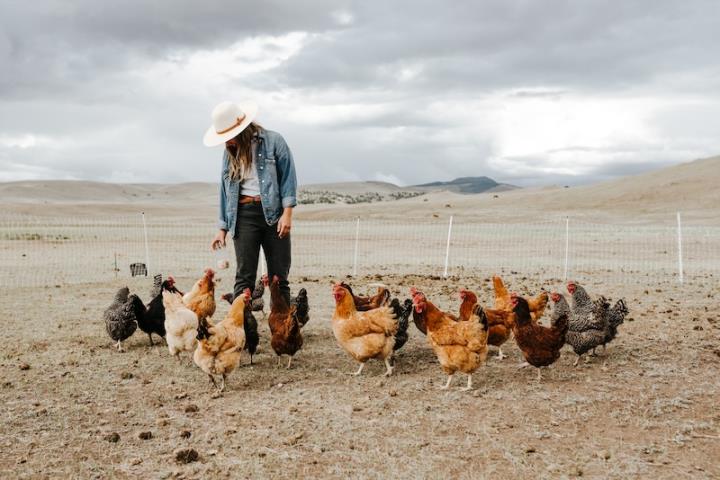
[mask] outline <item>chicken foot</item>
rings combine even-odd
[[[287,369],[290,369],[293,358],[293,356],[289,356],[287,365]]]
[[[453,378],[453,374],[449,375],[446,383],[444,386],[440,387],[441,390],[447,390],[449,387]]]
[[[124,350],[122,346],[122,344],[120,340],[118,340],[116,346],[118,352],[124,352]]]
[[[461,391],[468,391],[472,390],[472,374],[468,374],[467,386],[461,389]]]
[[[357,376],[361,374],[364,368],[365,364],[366,363],[361,363],[359,369],[355,372],[350,374],[350,375]]]
[[[497,358],[498,360],[502,360],[507,357],[507,356],[503,354],[502,349],[501,347],[498,347],[498,351]]]
[[[388,377],[392,375],[394,367],[391,364],[389,359],[385,357],[384,361],[386,366],[386,371],[384,375],[384,376]]]

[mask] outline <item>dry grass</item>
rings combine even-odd
[[[5,290],[2,294],[5,345],[1,356],[2,446],[0,477],[158,478],[233,477],[361,477],[554,478],[582,476],[593,478],[717,478],[720,474],[720,414],[716,406],[720,393],[720,348],[718,342],[717,282],[687,288],[672,284],[624,289],[606,285],[602,294],[627,297],[634,321],[627,322],[605,355],[573,369],[574,356],[568,349],[538,384],[534,371],[516,369],[521,353],[511,344],[504,349],[510,356],[502,362],[492,358],[476,378],[476,390],[466,393],[458,391],[464,379],[456,379],[455,390],[438,391],[445,379],[423,337],[411,324],[411,339],[400,353],[395,376],[382,378],[383,366],[371,363],[360,378],[345,375],[356,367],[335,343],[329,325],[332,306],[329,277],[306,279],[312,307],[305,345],[290,370],[278,368],[268,343],[267,323],[261,322],[261,350],[255,366],[242,366],[229,380],[229,391],[218,397],[198,368],[174,363],[164,347],[149,348],[146,335],[137,334],[126,343],[127,353],[116,353],[105,333],[100,314],[119,285],[92,285],[58,288]],[[489,283],[483,278],[439,279],[385,276],[381,279],[397,293],[415,283],[443,307],[457,309],[456,287],[467,286],[480,292],[481,302],[489,299]],[[555,280],[542,284],[510,277],[507,283],[519,292],[562,286]],[[174,453],[179,448],[195,448],[199,453],[199,462],[178,465]],[[145,299],[150,282],[137,280],[132,284]],[[353,280],[360,290],[375,277]],[[106,440],[114,432],[120,436],[116,443]],[[150,431],[153,438],[142,440],[139,434]]]

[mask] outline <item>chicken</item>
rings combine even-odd
[[[252,295],[251,300],[245,304],[245,312],[243,326],[246,340],[245,343],[245,348],[248,352],[250,357],[250,364],[253,365],[253,357],[257,350],[259,343],[258,322],[252,311]],[[233,303],[233,293],[226,293],[220,297],[232,305]]]
[[[141,300],[135,295],[129,295],[129,287],[123,287],[117,292],[111,305],[105,310],[103,315],[107,332],[111,339],[115,341],[118,351],[123,352],[122,342],[128,338],[134,333],[138,326],[138,317],[144,314],[145,308]]]
[[[413,308],[412,313],[413,317],[413,321],[418,330],[425,335],[427,334],[427,329],[425,323],[425,316],[417,312],[417,310]],[[410,294],[412,298],[418,293],[423,293],[413,286],[410,290]],[[454,321],[458,321],[458,317],[454,315],[447,313],[448,318]]]
[[[196,345],[196,337],[199,324],[199,320],[197,314],[188,308],[184,303],[180,294],[171,292],[166,290],[162,292],[163,304],[165,312],[165,320],[166,340],[170,354],[179,359],[182,352],[192,353]]]
[[[274,276],[270,284],[271,304],[270,314],[267,321],[271,331],[271,345],[273,349],[278,356],[279,363],[282,355],[289,355],[287,368],[290,368],[293,357],[301,348],[303,344],[303,339],[301,331],[302,326],[297,314],[297,306],[293,306],[289,305],[284,295],[280,292],[278,276]]]
[[[198,341],[193,357],[195,364],[208,375],[213,385],[218,388],[214,377],[218,375],[222,376],[222,382],[219,390],[224,391],[227,376],[238,367],[242,351],[245,345],[244,319],[251,302],[251,295],[250,290],[246,289],[243,295],[239,295],[234,301],[228,313],[222,322],[216,325],[211,324],[207,318],[200,319],[196,337]]]
[[[527,363],[522,365],[523,367],[528,364],[538,368],[538,380],[542,379],[540,368],[548,366],[555,362],[560,356],[560,351],[564,344],[568,327],[568,314],[560,315],[555,321],[555,325],[545,327],[532,320],[529,306],[526,299],[513,294],[511,298],[514,313],[513,332],[516,342],[521,351]]]
[[[358,311],[366,311],[381,307],[382,306],[386,306],[390,300],[390,291],[384,286],[379,286],[376,295],[367,297],[363,297],[354,295],[353,291],[349,284],[341,282],[342,286],[349,291],[354,300],[355,306]]]
[[[510,337],[512,333],[513,313],[504,310],[488,309],[484,309],[488,322],[488,345],[499,347],[497,358],[501,360],[506,357],[502,352],[502,346]],[[460,297],[462,301],[459,314],[459,320],[464,321],[469,320],[475,306],[478,302],[476,294],[471,291],[464,289],[460,291]]]
[[[392,309],[387,306],[382,306],[375,309],[364,311],[358,311],[353,298],[351,291],[340,282],[333,287],[333,295],[336,305],[331,322],[334,336],[341,347],[361,365],[354,375],[360,375],[367,361],[374,358],[384,361],[386,368],[385,376],[390,376],[394,370],[390,360],[399,330],[399,323]]]
[[[569,329],[575,331],[584,331],[590,329],[596,329],[603,330],[606,322],[605,316],[597,313],[596,308],[599,304],[593,302],[586,290],[576,282],[568,282],[567,289],[571,295],[573,301],[570,316]]]
[[[413,308],[411,299],[406,299],[401,306],[399,299],[395,298],[390,303],[390,307],[398,322],[398,331],[395,336],[395,343],[393,347],[393,351],[397,351],[402,348],[409,338],[408,332],[409,318]]]
[[[571,346],[577,357],[573,366],[577,366],[584,354],[602,344],[609,330],[609,324],[605,320],[603,328],[587,328],[581,331],[573,330],[569,328],[566,335],[566,343]],[[570,307],[564,296],[556,292],[552,292],[551,297],[554,304],[554,308],[551,317],[551,325],[556,325],[560,318],[571,318],[571,314]],[[607,307],[603,308],[598,308],[601,318],[605,317],[607,313]]]
[[[295,306],[299,323],[302,328],[309,320],[309,306],[307,292],[306,288],[301,288],[299,291],[297,296],[291,299],[291,306]]]
[[[499,276],[493,276],[493,284],[495,295],[494,309],[498,310],[513,311],[511,296],[504,284],[502,280]],[[543,291],[533,299],[527,299],[529,306],[532,320],[535,321],[539,320],[543,314],[548,302],[548,293]]]
[[[624,299],[620,299],[615,304],[607,313],[608,329],[607,333],[602,344],[604,352],[607,343],[611,342],[616,336],[618,332],[618,328],[624,321],[629,312]]]
[[[427,339],[438,359],[443,370],[448,376],[447,382],[441,389],[449,388],[454,374],[458,371],[468,374],[466,390],[472,389],[472,375],[478,368],[484,364],[487,356],[488,322],[483,310],[479,305],[475,305],[471,317],[466,321],[457,321],[447,314],[443,312],[427,299],[425,295],[412,288],[414,309],[422,318],[427,330]]]
[[[259,343],[258,322],[252,310],[252,297],[250,302],[245,305],[245,313],[243,325],[245,336],[245,348],[248,352],[250,357],[250,364],[253,365],[253,357],[257,350]]]
[[[204,272],[203,276],[194,284],[190,292],[186,293],[182,298],[184,304],[197,315],[198,319],[210,318],[215,312],[216,308],[215,296],[214,298],[215,286],[214,277],[215,273],[211,268],[207,268]]]
[[[170,275],[164,282],[161,275],[154,276],[154,284],[150,294],[152,299],[146,308],[146,312],[142,319],[138,319],[138,327],[149,336],[150,344],[153,347],[152,333],[164,338],[166,333],[164,324],[165,322],[165,312],[163,304],[162,291],[167,291],[182,294],[175,286],[175,279]]]
[[[261,278],[257,282],[256,286],[252,292],[251,299],[251,310],[254,312],[259,311],[263,313],[263,317],[265,316],[264,307],[264,301],[263,297],[265,288],[269,283],[267,274],[263,274]]]

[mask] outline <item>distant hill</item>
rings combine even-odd
[[[498,191],[505,191],[520,188],[515,186],[507,184],[502,184],[497,182],[493,179],[486,176],[478,177],[461,177],[447,182],[438,181],[414,186],[414,187],[428,191],[446,190],[458,193],[471,194]]]

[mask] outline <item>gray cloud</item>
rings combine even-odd
[[[719,152],[720,74],[716,28],[720,10],[718,2],[628,1],[608,6],[607,2],[525,1],[454,2],[404,1],[386,3],[332,0],[247,2],[135,1],[121,3],[41,1],[20,3],[0,0],[0,69],[0,179],[47,177],[145,181],[215,181],[220,152],[203,148],[199,141],[216,101],[253,96],[262,106],[260,122],[284,134],[295,153],[302,183],[395,177],[408,184],[482,174],[518,184],[575,183],[631,173]],[[297,39],[286,37],[290,32],[306,32]],[[558,132],[574,130],[578,132],[555,138]]]

